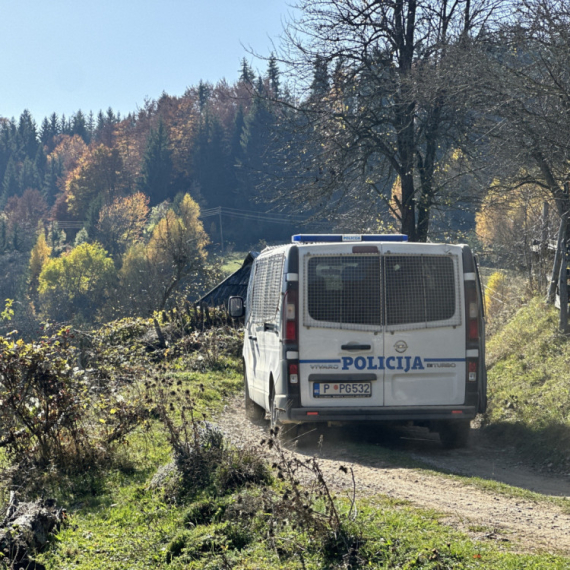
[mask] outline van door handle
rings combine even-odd
[[[274,324],[268,323],[264,323],[264,331],[269,331],[278,332],[277,326]]]
[[[249,338],[248,336],[249,340],[257,341],[257,337],[253,336],[249,336]]]
[[[356,344],[350,343],[341,346],[342,351],[343,350],[352,351],[360,351],[369,350],[371,349],[371,345],[367,344]]]

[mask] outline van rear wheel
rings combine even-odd
[[[442,422],[442,423],[438,431],[442,445],[445,449],[453,449],[465,447],[468,445],[470,432],[470,421],[451,421],[449,422]]]
[[[273,389],[272,387],[270,395],[270,408],[269,412],[270,420],[270,429],[276,431],[276,438],[285,443],[295,438],[297,432],[297,428],[296,424],[286,424],[282,423],[279,417],[279,411],[276,405],[276,400]]]
[[[247,418],[252,421],[255,422],[263,420],[265,416],[265,410],[250,398],[249,393],[247,375],[244,369],[244,385],[245,413]]]

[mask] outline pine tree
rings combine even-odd
[[[95,131],[95,120],[94,115],[92,110],[91,109],[87,118],[86,125],[89,141],[93,138]]]
[[[245,116],[243,107],[241,104],[237,110],[234,122],[232,135],[230,142],[230,153],[232,160],[232,164],[237,164],[241,159],[243,155],[243,149],[241,141],[245,127]]]
[[[86,144],[89,144],[90,140],[87,129],[87,125],[85,117],[80,109],[71,119],[71,134],[80,136]]]
[[[27,108],[23,112],[20,117],[18,125],[18,134],[21,141],[23,151],[25,156],[30,158],[35,157],[38,145],[38,140],[36,124]]]
[[[48,117],[45,117],[42,122],[40,129],[40,140],[43,145],[47,144],[51,137],[50,132],[50,124],[47,118]]]
[[[62,114],[60,122],[60,126],[59,130],[61,134],[69,135],[71,132],[71,127],[69,122],[66,118],[65,114]]]
[[[317,55],[314,63],[313,78],[310,88],[311,88],[311,97],[321,97],[325,95],[329,92],[330,85],[330,81],[327,62],[321,55]]]
[[[218,118],[207,112],[196,141],[194,153],[194,166],[195,180],[200,185],[201,191],[209,206],[231,205],[234,199],[233,192],[234,185],[232,185],[231,174],[232,169],[230,165],[225,133],[222,125]]]
[[[44,118],[40,131],[40,140],[41,144],[47,147],[47,151],[50,152],[55,148],[55,143],[54,138],[59,134],[59,130],[60,126],[58,117],[56,113],[53,113],[48,120],[48,118]]]
[[[61,158],[52,156],[48,162],[44,179],[42,190],[47,203],[50,207],[55,203],[56,197],[60,190],[57,182],[63,173],[63,166]]]
[[[43,181],[46,172],[47,164],[47,157],[45,153],[42,145],[38,145],[38,147],[34,161],[34,167],[38,175],[40,181]],[[38,189],[42,186],[40,185]]]
[[[269,86],[271,90],[271,94],[275,97],[278,97],[280,93],[280,73],[275,55],[272,53],[269,59],[268,64],[268,69],[267,74],[269,82]]]
[[[27,157],[23,163],[20,171],[19,182],[19,188],[23,191],[27,189],[41,189],[41,180],[38,172],[33,161]]]
[[[12,196],[20,194],[20,188],[17,169],[14,160],[11,158],[8,163],[4,177],[3,182],[3,188],[2,201],[4,204],[6,200]]]
[[[198,92],[199,108],[202,113],[209,99],[211,94],[211,90],[209,85],[201,81],[200,82],[198,88]]]
[[[240,81],[248,85],[252,85],[255,79],[255,75],[252,69],[249,65],[245,57],[241,61],[240,74],[239,81]]]
[[[161,120],[158,125],[157,129],[152,129],[150,133],[145,154],[143,160],[141,176],[139,183],[140,190],[150,197],[150,205],[154,206],[167,199],[170,198],[172,171],[173,167],[171,150],[169,146],[169,138],[165,126]]]

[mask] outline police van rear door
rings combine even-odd
[[[465,317],[463,308],[462,265],[461,249],[455,246],[434,244],[394,244],[386,245],[383,257],[385,318],[384,353],[385,358],[384,406],[416,406],[459,405],[465,402]]]
[[[371,407],[384,405],[384,377],[383,362],[384,354],[382,300],[383,296],[381,251],[379,244],[365,244],[338,243],[299,245],[299,350],[301,405],[309,407]]]

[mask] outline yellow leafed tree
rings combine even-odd
[[[103,207],[99,214],[99,219],[96,229],[96,238],[103,244],[113,257],[117,258],[126,252],[129,247],[140,240],[147,221],[149,197],[139,192],[130,196],[115,199],[112,203]]]
[[[120,273],[123,295],[123,302],[130,312],[139,313],[163,309],[173,292],[183,284],[193,279],[199,279],[207,256],[205,248],[208,242],[208,237],[199,218],[200,212],[198,204],[186,193],[178,208],[178,213],[171,208],[154,228],[150,239],[147,245],[138,244],[131,247],[124,257]]]
[[[115,280],[116,274],[114,263],[102,246],[97,243],[83,243],[75,248],[69,253],[58,258],[49,259],[44,265],[39,277],[39,293],[41,306],[46,315],[50,318],[61,321],[70,319],[90,321],[105,302],[108,297],[108,290]]]
[[[31,252],[29,264],[29,285],[32,296],[36,296],[38,287],[40,274],[44,265],[50,257],[52,249],[46,242],[45,233],[42,227],[36,242]]]

